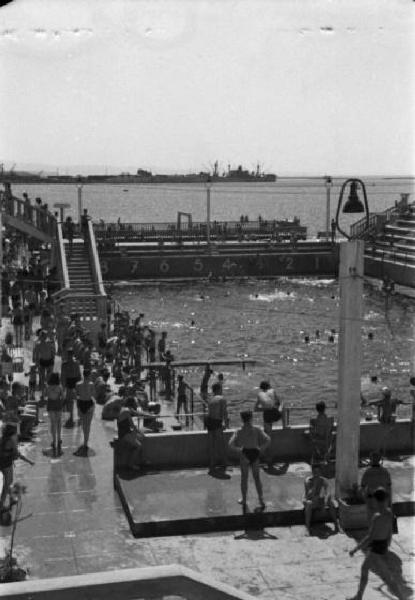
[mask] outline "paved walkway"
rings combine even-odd
[[[242,530],[228,533],[135,539],[131,533],[112,480],[112,452],[108,442],[114,436],[115,424],[100,420],[101,407],[97,407],[92,427],[90,443],[92,450],[87,458],[73,456],[73,452],[81,442],[80,427],[63,431],[63,456],[58,460],[43,454],[50,446],[47,418],[44,414],[34,441],[23,445],[22,451],[36,461],[34,468],[18,460],[15,479],[27,484],[27,493],[24,498],[23,515],[31,513],[31,517],[19,523],[16,537],[15,554],[20,565],[30,570],[29,577],[36,579],[104,571],[115,569],[178,563],[199,571],[263,599],[292,600],[302,598],[310,600],[339,600],[352,595],[356,590],[362,553],[350,558],[347,551],[354,545],[354,540],[343,534],[331,535],[327,525],[317,527],[315,536],[307,537],[303,526],[269,528],[264,531],[246,534]],[[414,519],[405,517],[399,519],[399,533],[393,539],[390,556],[391,565],[402,569],[403,579],[414,580]],[[391,598],[382,582],[375,576],[371,576],[366,597],[370,600]],[[141,499],[147,511],[159,505],[159,498],[151,491]],[[10,528],[0,526],[0,556],[8,546]],[[206,473],[198,475],[198,487],[211,480]],[[291,469],[305,471],[306,465],[291,465]],[[239,477],[236,471],[230,473],[236,484]],[[286,500],[298,505],[298,497]],[[160,474],[158,483],[162,486],[163,478]]]

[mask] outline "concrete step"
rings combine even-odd
[[[405,226],[406,227],[396,225],[394,224],[386,224],[385,227],[385,233],[391,233],[395,235],[404,236],[414,236],[415,232],[413,228]]]
[[[406,254],[401,252],[382,250],[378,250],[374,252],[376,253],[366,252],[364,255],[373,258],[378,258],[383,260],[387,260],[393,263],[411,264],[415,264],[415,254]]]

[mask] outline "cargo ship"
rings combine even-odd
[[[154,174],[150,171],[139,168],[135,174],[122,173],[116,176],[110,176],[104,179],[110,183],[143,183],[147,184],[152,183],[203,183],[209,180],[213,182],[224,183],[275,182],[277,179],[277,175],[273,173],[265,173],[258,162],[254,171],[250,171],[241,165],[232,170],[229,164],[226,171],[221,173],[219,171],[219,164],[217,160],[213,166],[212,170],[197,173],[179,174]],[[86,180],[92,180],[95,176],[88,176]]]

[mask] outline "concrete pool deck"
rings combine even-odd
[[[361,555],[350,558],[347,553],[355,541],[344,534],[330,535],[330,525],[317,524],[314,537],[307,537],[304,526],[269,527],[247,532],[242,528],[225,533],[155,537],[137,539],[132,536],[127,519],[117,494],[113,489],[111,440],[116,426],[100,419],[100,407],[97,407],[91,434],[91,453],[87,458],[73,456],[73,451],[79,446],[81,435],[79,427],[63,430],[63,456],[57,460],[44,455],[43,450],[50,447],[47,418],[40,423],[35,441],[22,445],[22,451],[36,461],[34,468],[18,460],[15,479],[27,485],[22,515],[33,513],[31,517],[18,524],[15,551],[20,566],[29,569],[29,578],[41,579],[140,567],[176,564],[183,565],[260,598],[291,600],[295,598],[342,598],[356,590]],[[178,505],[191,512],[190,506],[209,515],[212,509],[222,511],[223,498],[229,496],[229,505],[239,510],[234,500],[238,497],[239,473],[235,467],[229,474],[231,479],[224,480],[208,477],[206,470],[175,471],[141,476],[142,485],[139,497],[135,499],[138,510],[140,505],[146,518],[169,517]],[[290,465],[286,474],[278,476],[263,474],[267,502],[278,502],[271,498],[271,486],[280,489],[279,506],[294,508],[301,506],[301,482],[309,467],[304,462]],[[394,536],[391,549],[402,567],[405,580],[413,580],[414,534],[414,518],[400,517],[399,534]],[[395,487],[403,500],[411,496],[414,458],[407,458],[402,463],[387,461],[386,465],[392,470]],[[379,579],[372,577],[367,599],[384,598],[383,591],[378,591]],[[0,545],[6,549],[11,528],[0,527]],[[217,485],[223,489],[222,494],[217,494]]]

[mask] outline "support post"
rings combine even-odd
[[[364,251],[364,240],[352,240],[340,243],[340,264],[339,268],[340,290],[340,319],[339,342],[338,375],[338,415],[336,443],[336,496],[341,499],[358,481],[359,446],[360,440],[360,404],[362,352],[361,333],[362,304],[364,263],[363,259]]]
[[[79,227],[81,224],[81,219],[83,210],[82,201],[82,184],[78,184],[77,188],[78,198],[78,219]]]
[[[331,193],[332,181],[331,177],[326,177],[325,183],[326,189],[326,224],[325,228],[326,234],[326,240],[329,241],[330,237],[331,226],[330,215],[330,207]]]
[[[0,212],[0,328],[2,325],[2,301],[3,303],[2,294],[3,269],[3,200],[4,196],[1,191]]]
[[[207,210],[206,217],[206,223],[207,243],[207,247],[209,251],[210,249],[210,192],[211,192],[210,188],[210,184],[208,184],[207,187],[207,195],[206,202],[207,200],[206,209]]]

